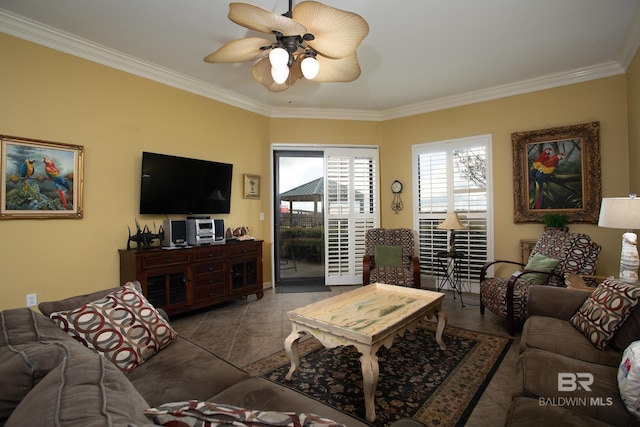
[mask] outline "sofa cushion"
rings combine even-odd
[[[581,332],[598,348],[602,350],[606,348],[607,344],[638,303],[640,296],[640,288],[636,285],[609,278],[599,285],[585,301],[576,314],[569,321]]]
[[[140,426],[151,424],[142,412],[149,406],[136,391],[133,386],[117,368],[102,356],[91,352],[84,354],[65,357],[58,366],[46,375],[22,401],[14,411],[8,420],[5,427],[42,426],[46,419],[46,424],[63,427],[122,426],[133,424]]]
[[[155,406],[168,402],[191,400],[207,400],[211,397],[221,392],[232,385],[249,377],[247,373],[206,350],[179,336],[173,343],[126,375],[138,391],[151,406]]]
[[[620,362],[620,353],[611,348],[607,348],[603,351],[598,349],[581,333],[566,320],[543,316],[530,316],[524,324],[521,337],[519,351],[523,352],[530,348],[535,348],[588,362],[617,367]]]
[[[110,294],[119,290],[120,286],[116,287],[105,289],[81,295],[77,295],[57,301],[45,302],[38,303],[38,308],[43,315],[48,316],[55,312],[67,311],[75,309],[85,304],[102,298]],[[141,291],[141,287],[136,290]]]
[[[637,305],[632,311],[624,322],[619,328],[610,342],[610,346],[622,353],[632,342],[640,339],[640,305]]]
[[[505,426],[514,427],[528,427],[551,426],[574,427],[609,427],[611,425],[594,419],[586,415],[560,406],[546,405],[541,405],[538,399],[529,398],[520,396],[513,399],[508,411],[505,422]]]
[[[53,369],[58,365],[63,358],[71,354],[80,353],[92,353],[88,349],[75,341],[57,327],[47,318],[27,308],[20,308],[7,310],[0,312],[0,385],[0,426],[4,423],[11,413],[24,397]]]
[[[618,368],[583,361],[541,350],[530,348],[519,356],[516,367],[516,373],[518,377],[518,384],[522,384],[521,395],[538,399],[541,406],[553,405],[563,407],[583,414],[609,424],[618,426],[637,425],[637,421],[627,410],[619,395],[616,376]]]
[[[232,425],[263,427],[273,426],[292,427],[304,426],[309,427],[346,427],[342,424],[339,424],[329,419],[317,415],[302,413],[251,410],[230,405],[192,400],[183,402],[174,402],[145,410],[145,414],[156,424],[170,427],[178,425],[186,427],[211,426],[211,427]]]
[[[49,316],[59,327],[81,343],[105,356],[124,372],[129,372],[172,342],[178,336],[171,326],[132,284],[128,284],[98,300],[88,303],[69,311],[54,312]]]

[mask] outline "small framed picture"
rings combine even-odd
[[[83,188],[83,146],[74,145],[16,137],[0,135],[1,145],[0,171],[1,169],[0,219],[53,218],[82,218],[83,214],[82,200]]]
[[[244,174],[244,186],[243,197],[247,199],[260,199],[260,175]]]

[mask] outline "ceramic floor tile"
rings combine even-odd
[[[241,367],[283,349],[285,339],[292,330],[286,313],[291,310],[360,287],[359,286],[336,286],[329,292],[278,294],[272,289],[266,289],[263,297],[260,301],[254,296],[238,299],[191,314],[177,317],[170,322],[180,334],[186,337],[203,334],[212,337],[210,350],[234,364]],[[503,361],[477,404],[466,425],[479,427],[503,425],[514,388],[515,378],[515,368],[518,352],[520,333],[516,332],[513,342]],[[461,304],[459,296],[454,299],[450,291],[445,291],[443,309],[448,319],[447,325],[508,337],[505,320],[486,311],[484,316],[480,315],[478,294],[463,294],[464,308]]]

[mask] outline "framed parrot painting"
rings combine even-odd
[[[576,125],[523,132],[512,133],[514,188],[514,223],[530,223],[541,222],[544,215],[550,213],[566,214],[571,223],[597,223],[599,214],[601,199],[601,175],[600,162],[599,121]]]
[[[83,146],[74,145],[9,136],[0,135],[1,145],[1,161],[0,165],[1,181],[0,219],[40,218],[82,218],[83,214],[82,202],[83,184]]]

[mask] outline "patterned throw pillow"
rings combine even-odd
[[[604,350],[612,337],[638,303],[640,296],[640,287],[636,284],[626,283],[612,278],[608,278],[594,290],[590,297],[586,299],[581,307],[570,320],[573,326],[585,335],[597,348]]]
[[[169,324],[131,283],[127,283],[117,291],[97,300],[73,310],[52,313],[50,317],[58,326],[78,341],[108,358],[123,372],[129,372],[176,339],[177,334]]]
[[[157,407],[145,410],[144,414],[157,425],[170,426],[200,427],[207,426],[239,426],[266,427],[270,426],[293,427],[299,426],[308,427],[345,427],[345,425],[337,423],[330,419],[307,413],[282,412],[250,410],[230,405],[199,401],[189,401],[168,403]]]

